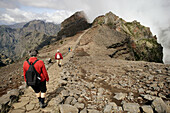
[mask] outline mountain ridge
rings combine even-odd
[[[95,19],[94,20],[92,25],[94,26],[101,25],[107,25],[109,28],[119,32],[125,35],[130,38],[128,42],[129,43],[127,48],[131,50],[131,53],[133,53],[133,55],[131,55],[132,59],[139,60],[141,60],[153,62],[158,62],[162,63],[163,53],[162,51],[163,49],[161,45],[157,43],[157,39],[155,35],[154,37],[151,32],[149,27],[145,27],[135,20],[132,22],[127,22],[121,18],[120,18],[111,12],[109,12],[104,15],[100,16]],[[113,57],[117,54],[122,53],[121,51],[123,50],[123,53],[125,48],[123,47],[120,50],[121,42],[119,42],[118,47],[118,49],[109,56]],[[116,48],[116,45],[112,45],[114,46],[110,46],[107,48],[112,48],[110,47]],[[123,42],[122,45],[123,46]]]
[[[43,45],[45,45],[49,44],[53,36],[53,39],[57,40],[57,38],[55,37],[60,29],[60,25],[56,25],[51,23],[45,23],[44,21],[38,20],[34,20],[27,23],[21,28],[14,29],[9,26],[0,26],[1,35],[0,36],[0,43],[1,47],[0,48],[0,52],[4,54],[9,57],[15,61],[18,59],[23,57],[30,49],[43,47]],[[31,45],[29,44],[31,41]],[[40,46],[37,45],[42,45]]]

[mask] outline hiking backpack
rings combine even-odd
[[[41,78],[39,73],[38,73],[34,67],[34,64],[39,60],[37,60],[33,63],[31,64],[27,59],[28,64],[30,65],[28,70],[26,72],[26,82],[28,86],[33,86],[37,85],[41,82]]]

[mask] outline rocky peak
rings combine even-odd
[[[56,32],[60,30],[60,25],[56,25],[52,23],[45,23],[44,21],[40,20],[34,20],[32,21],[31,21],[24,25],[22,29],[24,32],[32,32],[37,31],[41,33],[44,33],[48,35],[57,35],[58,32]]]
[[[87,23],[87,20],[84,12],[82,11],[78,12],[77,12],[70,17],[64,20],[61,24],[61,29],[62,29],[68,26],[73,23],[75,23],[81,21],[86,21]]]
[[[152,35],[152,32],[151,32],[149,27],[146,27],[140,24],[140,22],[138,22],[135,20],[132,22],[127,22],[121,18],[117,16],[111,12],[110,12],[106,14],[98,17],[94,20],[93,25],[94,26],[101,25],[105,25],[109,27],[110,29],[115,30],[130,37],[130,39],[128,43],[130,44],[129,46],[133,53],[135,58],[135,60],[141,60],[158,62],[162,62],[162,58],[163,54],[162,53],[162,49],[161,45],[157,43],[156,37]],[[117,54],[117,51],[116,52]]]
[[[105,16],[105,24],[114,23],[118,20],[116,19],[118,19],[120,18],[111,12],[108,13],[106,13]]]
[[[92,25],[88,23],[84,12],[82,11],[78,12],[77,12],[68,18],[64,20],[61,24],[61,30],[58,34],[58,37],[62,38],[63,37],[67,37],[75,35],[77,32],[84,30],[90,27]]]
[[[30,27],[37,24],[45,24],[45,22],[40,20],[34,20],[32,21],[31,21],[25,24],[23,27],[29,27],[30,25]]]

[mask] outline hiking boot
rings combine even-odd
[[[58,64],[59,67],[61,67],[61,64]]]
[[[46,106],[45,102],[43,105],[40,101],[39,104],[40,108],[45,108]]]

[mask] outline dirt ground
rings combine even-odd
[[[14,63],[7,66],[3,67],[0,68],[0,96],[1,96],[9,91],[9,90],[17,88],[23,84],[24,82],[23,73],[22,69],[23,63],[26,59],[26,57],[25,57]],[[80,35],[82,33],[78,33],[77,35],[72,37],[68,37],[52,44],[46,46],[40,50],[39,51],[38,59],[45,61],[46,59],[51,58],[53,63],[55,61],[54,57],[57,50],[58,49],[60,49],[60,51],[64,56],[68,52],[68,48],[73,46],[73,42],[75,42]]]
[[[96,29],[91,29],[82,37],[74,53],[75,54],[73,58],[72,58],[70,62],[77,66],[78,68],[82,73],[81,77],[86,80],[92,82],[94,82],[95,78],[94,79],[95,76],[100,75],[103,79],[103,81],[98,81],[97,83],[107,89],[112,90],[113,93],[118,92],[133,92],[137,94],[137,89],[134,88],[134,89],[129,86],[125,87],[119,86],[119,90],[117,90],[116,85],[115,86],[114,88],[114,85],[115,84],[121,84],[120,82],[124,82],[128,84],[134,84],[139,79],[143,79],[144,76],[137,76],[136,78],[136,75],[143,75],[147,76],[152,75],[156,76],[157,75],[156,71],[162,70],[160,71],[162,71],[161,75],[168,76],[169,71],[167,71],[167,67],[169,69],[170,66],[168,65],[161,64],[157,63],[152,63],[140,61],[129,61],[117,59],[110,58],[109,55],[112,51],[113,50],[109,50],[104,46],[101,44],[107,44],[110,42],[104,42],[100,36],[99,40],[98,40],[93,33],[97,33]],[[22,75],[22,66],[25,59],[24,58],[19,61],[15,63],[5,67],[0,68],[0,96],[1,96],[11,89],[19,87],[24,81]],[[54,58],[57,49],[60,49],[60,52],[63,54],[64,58],[68,51],[68,47],[73,47],[77,38],[82,34],[81,32],[76,35],[72,37],[68,37],[61,40],[50,45],[46,46],[39,51],[39,54],[38,59],[40,59],[44,61],[48,58],[51,58],[53,63],[55,61]],[[164,80],[162,79],[158,79],[158,81]],[[113,84],[110,84],[109,84],[111,80]],[[116,78],[112,78],[113,75]],[[138,88],[137,85],[136,88]],[[145,83],[140,83],[143,84]]]

